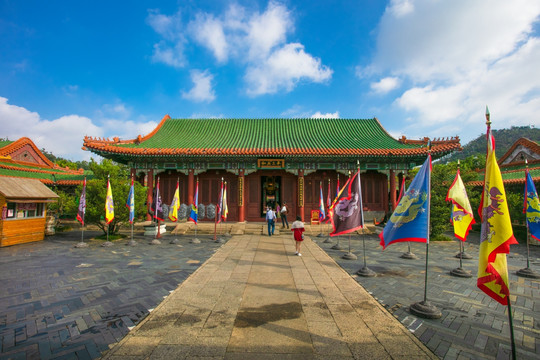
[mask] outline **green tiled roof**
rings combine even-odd
[[[376,119],[309,119],[170,119],[164,122],[163,126],[152,136],[140,144],[117,144],[121,147],[170,148],[185,148],[202,149],[215,148],[230,149],[234,148],[263,149],[277,148],[282,149],[344,149],[357,148],[380,149],[406,149],[420,147],[417,145],[403,144],[391,137],[380,125]]]
[[[0,149],[12,143],[13,143],[13,141],[7,140],[0,140]]]

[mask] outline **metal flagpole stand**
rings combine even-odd
[[[460,238],[458,240],[460,244],[460,252],[455,256],[460,259],[460,263],[459,267],[454,269],[450,271],[450,274],[457,277],[469,278],[473,275],[468,271],[462,268],[462,259],[466,257],[464,256],[469,256],[470,259],[469,255],[465,254],[464,249],[463,242]],[[459,173],[460,163],[459,159],[458,158],[457,170]],[[452,209],[454,205],[452,203]]]
[[[410,242],[407,242],[408,246],[408,251],[403,253],[400,257],[401,258],[414,260],[419,258],[415,255],[415,254],[411,252]]]
[[[106,242],[101,245],[103,247],[108,247],[113,245],[112,242],[109,241],[109,231],[110,225],[111,224],[107,223],[107,233]],[[108,173],[108,186],[110,186],[110,182],[109,179],[110,175]],[[112,190],[111,188],[111,192],[112,194]],[[107,199],[106,202],[107,204]],[[108,189],[107,190],[108,192]]]
[[[84,210],[83,214],[81,226],[81,242],[74,246],[77,248],[85,248],[89,245],[84,242],[84,226],[85,212]],[[85,177],[84,181],[85,187],[86,185],[86,179]],[[85,198],[85,203],[86,201],[86,196]],[[86,204],[83,206],[86,207]]]
[[[160,223],[157,212],[159,199],[159,191],[158,193],[159,187],[159,177],[158,175],[157,182],[157,186],[155,203],[154,216],[156,219],[156,223],[157,225],[155,238],[149,243],[152,245],[161,245],[161,241],[157,239],[160,237]]]
[[[527,235],[526,239],[527,247],[527,267],[519,270],[515,273],[519,276],[521,277],[532,278],[536,278],[534,279],[540,278],[540,275],[530,268],[530,260],[529,255],[530,255],[529,251],[530,233],[528,223],[527,221]],[[528,170],[528,162],[526,158],[525,160],[525,164],[527,172]],[[527,185],[527,177],[525,180]],[[527,197],[527,194],[524,195]]]
[[[427,300],[427,290],[428,268],[428,252],[429,248],[430,228],[430,219],[431,197],[431,170],[429,171],[428,188],[428,197],[429,201],[427,211],[427,221],[426,256],[425,283],[424,296],[424,300],[420,302],[414,303],[410,305],[410,309],[411,313],[420,317],[432,319],[439,319],[442,315],[441,311]],[[431,144],[428,144],[428,156],[430,156],[431,148]]]
[[[357,274],[364,277],[375,277],[376,273],[372,270],[367,267],[366,257],[365,242],[364,236],[365,238],[364,228],[362,228],[362,236],[363,248],[363,252],[364,266],[359,270],[358,270],[356,274]]]
[[[198,244],[202,242],[197,238],[197,225],[195,222],[195,237],[190,240],[190,243],[194,244]]]
[[[353,253],[351,251],[351,236],[349,233],[349,239],[348,253],[342,256],[342,259],[349,260],[357,260],[357,256]]]

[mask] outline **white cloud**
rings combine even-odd
[[[166,16],[154,11],[150,12],[147,20],[154,30],[163,37],[162,41],[154,45],[154,60],[176,67],[187,66],[184,50],[189,41],[193,41],[211,51],[217,62],[222,63],[233,60],[240,66],[245,68],[246,91],[249,95],[254,96],[282,91],[289,92],[301,81],[321,83],[331,78],[332,70],[323,64],[320,59],[306,52],[304,45],[297,43],[287,43],[287,36],[294,31],[294,23],[292,14],[285,5],[271,0],[263,12],[249,10],[237,4],[231,4],[223,14],[198,13],[188,26],[189,32],[183,32],[180,19],[180,12],[171,16]]]
[[[184,48],[186,40],[183,30],[181,19],[181,13],[179,12],[173,15],[169,16],[161,14],[156,10],[149,10],[149,14],[147,18],[147,22],[157,33],[163,37],[163,40],[155,44],[153,53],[152,60],[156,62],[161,62],[174,67],[180,68],[186,66],[186,59],[184,53]]]
[[[323,114],[319,111],[318,111],[312,115],[311,118],[328,118],[326,119],[335,118],[339,118],[339,112],[337,111],[334,113],[327,113]]]
[[[403,93],[395,100],[394,106],[405,111],[405,117],[411,120],[403,122],[403,131],[413,136],[425,136],[427,131],[435,136],[461,135],[463,141],[470,140],[485,130],[483,114],[486,104],[490,106],[494,128],[501,128],[513,125],[527,125],[537,116],[540,100],[540,78],[530,75],[536,73],[540,59],[540,40],[534,28],[540,17],[540,2],[533,0],[519,0],[511,2],[503,0],[481,1],[456,0],[452,1],[417,0],[391,1],[379,23],[376,54],[370,64],[357,67],[357,76],[364,78],[398,78],[402,80]],[[372,89],[376,90],[377,86],[384,87],[380,81],[372,83]]]
[[[377,93],[385,94],[399,87],[400,85],[400,81],[398,78],[394,77],[385,77],[379,81],[370,84],[371,89]]]
[[[28,137],[41,149],[43,148],[57,156],[72,160],[90,159],[90,153],[82,150],[81,148],[83,141],[85,135],[99,136],[103,136],[103,130],[94,124],[91,119],[83,116],[75,115],[68,115],[52,120],[42,119],[38,113],[29,111],[23,107],[8,104],[8,99],[0,97],[0,116],[3,136],[7,136],[11,140],[16,140],[22,137]]]
[[[213,75],[208,72],[207,70],[202,72],[198,70],[193,70],[190,72],[191,78],[194,84],[193,88],[188,92],[183,92],[182,95],[183,98],[199,102],[210,102],[214,100],[216,96],[214,91],[212,88]]]
[[[228,57],[228,46],[224,31],[222,22],[209,14],[198,14],[195,20],[189,24],[191,33],[197,42],[211,50],[218,61],[221,62],[226,61]]]
[[[330,79],[332,75],[332,70],[321,64],[321,60],[305,53],[303,45],[295,43],[290,43],[272,53],[266,61],[250,66],[247,71],[245,78],[248,84],[248,94],[253,96],[270,93],[275,93],[280,90],[291,91],[300,80],[308,80],[319,83],[324,82]]]

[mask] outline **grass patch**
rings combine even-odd
[[[430,241],[453,241],[453,238],[451,238],[443,234],[438,234],[440,235],[437,235],[430,237]]]
[[[120,240],[126,237],[128,235],[122,234],[109,234],[108,238],[110,242],[111,241]],[[106,241],[107,239],[107,235],[105,234],[97,236],[93,239],[97,240],[101,240]]]

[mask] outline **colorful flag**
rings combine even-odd
[[[322,220],[326,218],[326,216],[324,202],[322,187],[322,180],[320,183],[320,189],[319,214],[319,221],[321,222]]]
[[[114,218],[114,205],[112,191],[109,178],[108,177],[107,188],[107,192],[106,199],[105,210],[106,216],[105,214],[106,224],[110,224]]]
[[[134,182],[133,178],[132,178],[130,190],[128,194],[128,197],[126,203],[126,207],[128,207],[129,211],[129,221],[132,225],[133,224],[135,211],[134,191]]]
[[[330,208],[332,204],[331,195],[331,189],[330,180],[328,180],[328,184],[327,201],[327,207],[328,211],[325,223],[327,223],[331,221],[330,214]]]
[[[540,203],[538,195],[532,178],[527,168],[526,173],[526,180],[525,187],[524,206],[523,211],[526,215],[527,225],[530,233],[532,237],[539,241],[540,241]]]
[[[329,236],[336,236],[346,234],[363,228],[364,223],[360,174],[359,169],[352,178],[349,178],[341,191],[339,192],[330,209],[330,215],[333,227],[333,231]]]
[[[384,250],[387,246],[393,243],[410,241],[417,242],[428,242],[429,213],[430,199],[431,163],[431,155],[428,156],[421,168],[400,200],[384,229],[379,235],[380,243]]]
[[[159,177],[158,180],[157,185],[153,194],[152,209],[154,212],[153,218],[158,220],[160,221],[164,221],[165,216],[163,212],[162,201],[162,199],[160,193],[160,186]]]
[[[194,199],[194,204],[193,202],[192,206],[188,220],[193,222],[196,224],[197,224],[198,216],[198,210],[197,206],[198,200],[198,181],[197,181]]]
[[[169,212],[168,217],[171,221],[176,222],[178,219],[178,211],[180,206],[179,189],[179,180],[177,180],[177,184],[175,192],[173,196],[172,202],[169,208]]]
[[[472,226],[475,222],[471,207],[464,184],[460,176],[460,171],[458,169],[454,180],[447,194],[446,201],[452,201],[452,215],[451,219],[454,229],[454,233],[457,238],[463,241],[465,241]]]
[[[224,221],[226,221],[228,214],[227,194],[227,182],[225,182],[223,196],[223,204],[222,219]]]
[[[84,222],[86,207],[86,178],[85,176],[83,183],[83,187],[80,198],[79,203],[78,212],[76,217],[79,222],[80,222],[82,226],[84,226]]]
[[[223,206],[223,193],[224,189],[223,184],[223,180],[222,178],[220,192],[219,196],[219,200],[217,205],[216,218],[217,223],[221,222],[221,218]]]
[[[488,122],[487,140],[488,144],[487,151],[486,167],[482,197],[480,206],[482,219],[480,241],[477,286],[489,296],[504,306],[508,304],[509,288],[507,262],[506,256],[509,252],[511,244],[517,244],[513,234],[501,173],[495,155],[495,142],[491,132],[491,128]],[[489,122],[489,112],[486,110],[486,117]]]

